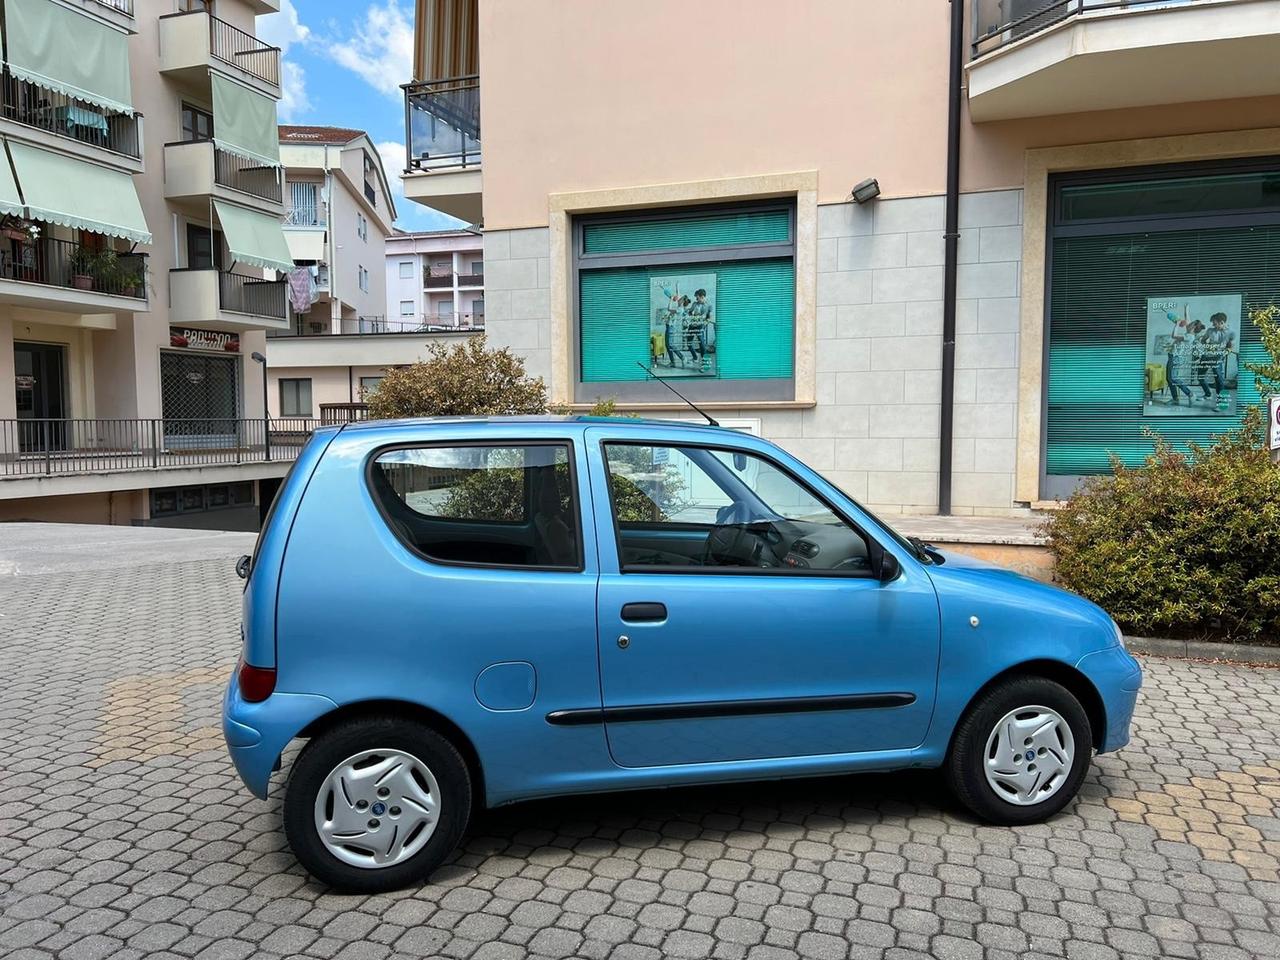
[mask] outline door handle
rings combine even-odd
[[[621,609],[621,620],[628,622],[659,622],[667,619],[667,610],[664,604],[659,602],[631,602],[623,605]]]

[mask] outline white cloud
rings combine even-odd
[[[381,159],[395,203],[398,216],[398,223],[402,229],[423,230],[458,228],[465,226],[465,222],[406,199],[403,192],[403,183],[400,179],[406,164],[406,149],[404,144],[397,141],[382,141],[375,144]]]
[[[381,5],[375,1],[368,9],[363,21],[353,24],[353,33],[349,38],[329,44],[328,51],[334,61],[355,73],[376,90],[394,100],[402,96],[400,85],[412,80],[414,39],[412,15],[400,6],[399,0],[385,0]]]
[[[278,120],[287,123],[292,122],[312,107],[306,88],[306,77],[304,69],[288,55],[293,44],[304,45],[311,39],[311,29],[300,21],[292,0],[282,0],[280,12],[258,17],[256,28],[257,35],[262,41],[280,48],[282,53],[281,76],[281,97],[278,104]]]

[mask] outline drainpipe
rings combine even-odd
[[[958,223],[961,109],[963,92],[962,75],[964,48],[964,17],[963,0],[951,0],[945,214],[943,300],[943,344],[941,378],[940,449],[938,510],[940,515],[950,515],[952,511],[952,480],[956,327],[956,290],[959,232]]]

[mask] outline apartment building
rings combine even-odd
[[[0,518],[251,528],[297,448],[298,436],[270,435],[263,419],[261,354],[267,330],[289,327],[285,283],[276,274],[294,266],[280,224],[284,208],[276,131],[276,102],[280,94],[279,51],[256,40],[255,16],[279,10],[276,0],[167,0],[135,5],[134,0],[3,0],[4,62],[0,129],[5,159],[0,170]]]
[[[412,362],[422,353],[424,337],[414,335],[423,324],[388,315],[386,248],[394,233],[395,206],[377,149],[364,131],[328,126],[280,126],[279,137],[286,184],[285,233],[296,268],[289,275],[294,320],[288,331],[273,331],[268,340],[268,404],[273,418],[315,417],[325,421],[343,420],[362,415],[364,394],[375,387],[387,367]]]
[[[407,198],[484,225],[487,337],[521,353],[559,401],[583,409],[599,396],[653,415],[684,415],[639,363],[657,370],[717,416],[743,419],[820,469],[868,506],[887,511],[1015,514],[1056,503],[1111,461],[1140,462],[1155,430],[1177,443],[1205,440],[1232,427],[1259,393],[1244,364],[1263,355],[1249,310],[1280,299],[1280,61],[1280,23],[1273,0],[914,0],[820,0],[788,7],[724,0],[603,4],[573,0],[418,0],[414,82],[406,86]]]
[[[386,246],[386,313],[389,324],[403,329],[450,330],[457,328],[464,330],[479,329],[484,327],[484,272],[481,234],[475,230],[438,230],[412,233],[397,231],[388,238]]]

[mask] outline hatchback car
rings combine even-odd
[[[277,496],[250,560],[244,557],[243,650],[224,701],[224,732],[236,770],[253,793],[264,798],[286,745],[308,741],[293,763],[283,803],[286,835],[301,864],[323,882],[344,890],[381,891],[425,878],[456,846],[475,807],[574,793],[940,766],[960,802],[987,822],[1022,825],[1051,816],[1075,797],[1094,752],[1124,746],[1142,674],[1109,616],[1089,601],[1012,573],[902,537],[828,481],[774,444],[733,430],[665,421],[544,417],[383,422],[322,429],[306,444]]]

